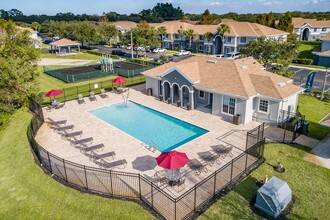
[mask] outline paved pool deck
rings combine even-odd
[[[86,96],[84,104],[80,104],[75,100],[66,102],[63,108],[49,111],[45,108],[43,109],[45,121],[49,117],[55,121],[62,120],[67,120],[67,125],[74,125],[73,131],[83,131],[82,138],[92,137],[94,140],[92,145],[103,143],[105,147],[103,151],[97,152],[99,154],[110,152],[115,152],[116,155],[113,161],[126,159],[128,165],[124,168],[118,167],[111,168],[115,170],[134,173],[139,173],[149,179],[152,180],[156,171],[162,170],[162,168],[157,166],[154,158],[160,155],[160,151],[153,152],[148,149],[138,140],[90,114],[89,110],[119,102],[123,102],[123,94],[107,92],[108,98],[102,98],[97,95],[97,101],[91,101]],[[228,156],[221,159],[221,164],[216,163],[212,166],[206,165],[208,172],[197,175],[190,169],[186,166],[181,169],[181,173],[186,177],[186,189],[190,188],[239,155],[245,150],[246,142],[246,132],[261,124],[257,122],[253,122],[243,125],[235,125],[218,116],[196,110],[189,111],[158,100],[154,97],[145,95],[145,84],[129,88],[129,99],[133,101],[180,119],[208,130],[209,132],[177,148],[178,151],[185,152],[190,159],[196,158],[206,164],[199,156],[203,153],[216,153],[212,151],[212,146],[221,144],[225,146],[233,146],[232,157]],[[88,156],[84,155],[79,148],[70,145],[70,142],[64,139],[44,122],[38,132],[36,138],[37,142],[44,148],[51,153],[63,159],[87,166],[96,167],[100,167],[91,161]],[[169,193],[177,195],[175,191],[169,189]],[[169,188],[166,184],[161,188]]]

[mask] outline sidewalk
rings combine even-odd
[[[330,169],[330,134],[328,134],[317,146],[313,148],[313,149],[304,159],[308,161],[316,164],[326,168]]]

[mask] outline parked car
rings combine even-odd
[[[119,43],[115,44],[113,44],[113,48],[123,48],[125,46],[123,44]]]
[[[132,45],[128,45],[124,48],[130,50],[132,49]]]
[[[173,55],[178,56],[182,56],[187,55],[191,55],[191,52],[189,51],[184,50],[180,50]]]
[[[224,58],[227,59],[236,59],[240,58],[240,53],[238,52],[230,52],[232,53],[227,53]]]
[[[153,53],[162,53],[166,52],[166,49],[164,48],[157,47],[159,48],[155,48],[153,51]]]
[[[214,55],[213,57],[218,58],[224,58],[224,55],[222,54],[216,54],[218,55]]]
[[[49,44],[53,42],[55,42],[55,40],[53,39],[47,39],[44,41],[45,44]]]
[[[144,47],[140,46],[135,49],[138,51],[144,51],[145,50]]]
[[[126,52],[119,50],[114,50],[110,53],[113,55],[124,56],[126,55]]]

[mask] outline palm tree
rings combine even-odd
[[[180,26],[180,30],[179,28],[178,32],[180,35],[181,40],[180,45],[181,48],[182,46],[182,36],[183,36],[185,31],[184,31],[182,26]]]
[[[212,32],[206,32],[204,35],[204,37],[207,41],[209,44],[212,39],[214,35]],[[209,53],[210,49],[209,51],[210,46],[208,43],[207,48],[207,53]]]
[[[228,25],[224,24],[221,24],[217,29],[218,33],[222,34],[222,46],[221,50],[224,55],[224,37],[225,33],[230,33],[230,29]]]
[[[191,50],[192,48],[192,40],[195,34],[194,30],[192,29],[188,29],[187,31],[183,31],[185,32],[183,33],[185,37],[185,38],[189,39],[189,46]]]
[[[164,36],[167,32],[167,31],[166,27],[162,26],[158,28],[157,31],[159,35],[161,35],[162,48],[164,48]]]

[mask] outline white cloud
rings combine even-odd
[[[282,5],[283,3],[282,1],[276,0],[271,0],[273,1],[269,0],[270,1],[264,0],[259,0],[258,2],[262,4],[263,5],[267,6],[271,6]]]
[[[215,6],[222,5],[222,3],[218,1],[216,2],[212,2],[208,5]]]
[[[162,2],[167,3],[173,3],[175,1],[171,0],[165,0]]]

